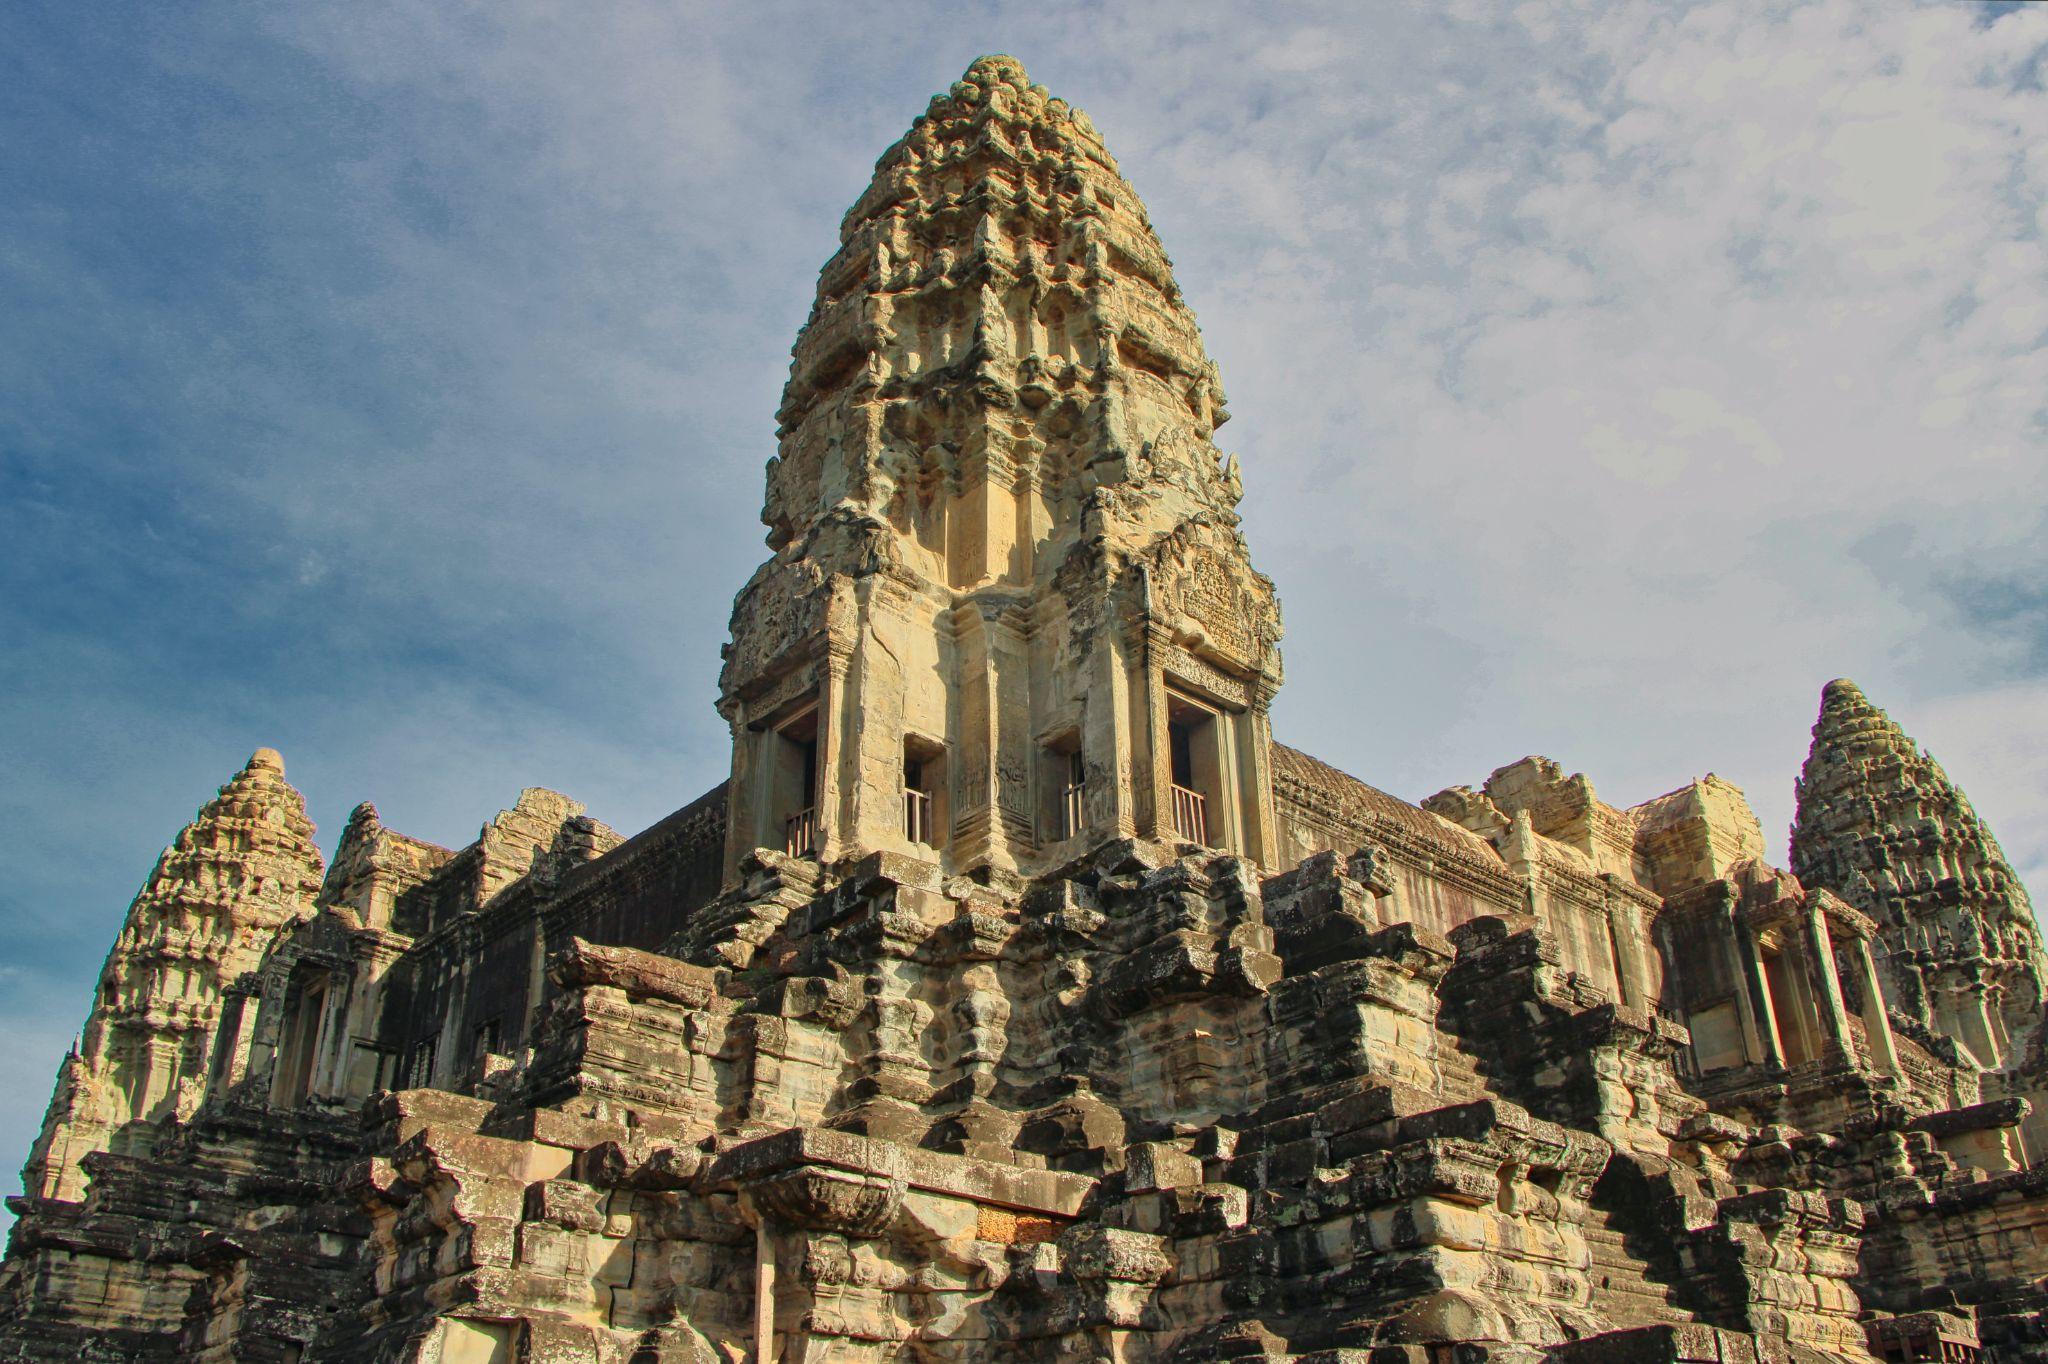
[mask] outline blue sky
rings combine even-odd
[[[757,507],[789,345],[872,161],[979,52],[1007,51],[1095,119],[1152,213],[1229,386],[1253,554],[1278,583],[1290,628],[1278,734],[1410,799],[1542,751],[1628,805],[1711,770],[1745,787],[1779,850],[1821,682],[1848,673],[1944,760],[2037,887],[2048,888],[2048,415],[2048,6],[1732,1],[1595,3],[710,5],[339,6],[35,4],[0,9],[0,121],[9,155],[0,219],[0,1019],[0,1150],[19,1160],[122,913],[162,845],[257,745],[280,747],[329,848],[352,804],[371,798],[395,828],[457,845],[528,784],[560,788],[630,833],[721,779],[726,741],[710,700],[731,597],[763,553]]]

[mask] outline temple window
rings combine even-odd
[[[287,1011],[284,1048],[279,1060],[272,1092],[274,1105],[282,1107],[300,1107],[310,1096],[327,1000],[327,986],[324,978],[301,980]]]
[[[1218,713],[1177,693],[1167,693],[1170,766],[1171,770],[1169,827],[1175,839],[1206,846],[1215,843],[1213,835],[1221,829],[1219,802],[1222,796],[1220,735],[1222,727]]]
[[[792,856],[815,855],[819,846],[817,747],[817,709],[813,707],[778,726],[767,735],[767,777],[770,784],[773,828],[786,852]]]
[[[1765,979],[1786,1065],[1793,1066],[1814,1059],[1817,1054],[1806,996],[1793,975],[1803,966],[1793,955],[1764,944],[1760,944]]]
[[[1077,732],[1071,731],[1043,745],[1040,754],[1040,793],[1038,819],[1042,842],[1053,843],[1076,837],[1085,829],[1087,823],[1085,770]]]
[[[405,1083],[407,1088],[430,1088],[434,1078],[436,1051],[436,1039],[431,1037],[415,1043],[409,1057],[405,1072]]]
[[[209,1064],[209,1085],[223,1086],[235,1070],[234,1057],[237,1042],[241,1034],[249,999],[242,995],[231,995],[226,999],[215,1035],[215,1044]]]
[[[902,763],[904,836],[911,845],[935,849],[943,845],[941,833],[941,792],[943,784],[944,747],[918,735],[906,735]]]
[[[1628,970],[1625,964],[1623,950],[1614,926],[1612,915],[1613,911],[1609,910],[1601,916],[1613,974],[1616,1002],[1626,1006],[1632,1004],[1628,983]]]
[[[347,1098],[360,1099],[380,1089],[396,1087],[398,1080],[398,1058],[395,1050],[367,1039],[355,1038],[351,1044],[349,1067],[345,1082]]]
[[[1690,1045],[1685,1054],[1692,1073],[1699,1074],[1746,1064],[1748,1059],[1738,1007],[1732,999],[1688,1012],[1681,1018],[1678,1011],[1662,1004],[1659,1011],[1672,1021],[1688,1028],[1691,1036]]]
[[[1065,754],[1064,777],[1060,794],[1060,825],[1062,838],[1070,838],[1079,834],[1085,825],[1085,798],[1086,792],[1085,769],[1081,752],[1077,748]]]

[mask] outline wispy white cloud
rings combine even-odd
[[[1285,516],[1291,532],[1264,547],[1290,607],[1292,677],[1281,720],[1357,769],[1413,795],[1540,747],[1585,770],[1615,799],[1640,799],[1710,765],[1745,784],[1773,830],[1782,830],[1819,682],[1853,672],[1912,727],[1922,701],[1995,698],[2027,644],[1998,638],[1959,611],[1940,583],[1970,568],[2040,566],[2048,357],[2040,324],[2042,161],[2025,132],[2048,117],[2039,78],[2048,14],[1959,7],[1728,4],[1455,8],[1389,52],[1377,18],[1317,33],[1338,80],[1286,92],[1287,119],[1251,114],[1169,138],[1169,168],[1255,163],[1260,267],[1191,283],[1232,385],[1254,494],[1253,523]],[[1203,73],[1206,106],[1258,110],[1265,74],[1220,63]],[[1330,233],[1289,232],[1333,206],[1381,208]],[[2035,864],[2029,802],[2013,809],[2007,841]],[[1380,127],[1411,101],[1427,112],[1389,136]],[[1331,579],[1369,585],[1359,601],[1321,587]],[[1128,149],[1159,219],[1160,188]],[[1399,628],[1421,612],[1434,629],[1419,638]],[[1445,665],[1472,671],[1446,688]]]

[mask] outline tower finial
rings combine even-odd
[[[1019,60],[1007,54],[996,53],[979,56],[963,72],[963,79],[986,83],[997,80],[1018,88],[1028,88],[1030,82],[1027,72]]]

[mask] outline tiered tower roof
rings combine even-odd
[[[1936,1030],[1957,1036],[1987,1061],[2010,1053],[2021,1035],[2040,1026],[2042,961],[2040,936],[2027,893],[1991,831],[1939,765],[1848,678],[1826,684],[1810,752],[1796,787],[1797,811],[1791,834],[1792,866],[1804,883],[1832,890],[1878,921],[1889,953],[1889,982],[1899,988],[1893,1004]],[[1975,1037],[1974,1004],[1957,1004],[1953,996],[1988,992],[1991,1037]]]
[[[1898,922],[1910,903],[1948,881],[1981,897],[1990,930],[2002,924],[2033,928],[2033,918],[2027,894],[1992,832],[1940,766],[1850,679],[1836,679],[1826,685],[1810,751],[1796,787],[1797,812],[1790,836],[1794,869],[1805,881],[1834,889],[1887,922]]]
[[[101,1021],[109,1025],[171,1029],[211,1026],[218,1002],[204,992],[195,995],[172,985],[172,979],[199,967],[216,988],[255,966],[272,935],[288,921],[310,914],[324,868],[301,794],[286,781],[283,760],[274,748],[258,750],[167,848],[134,903],[102,974]]]
[[[1145,444],[1185,429],[1195,448],[1153,451],[1177,467],[1159,470],[1221,509],[1235,501],[1208,438],[1227,417],[1221,384],[1142,202],[1122,176],[1088,115],[1033,84],[1015,58],[980,57],[879,160],[872,182],[841,223],[841,247],[821,272],[816,303],[793,348],[792,373],[778,414],[783,451],[771,468],[766,519],[772,546],[785,547],[847,499],[885,517],[974,459],[985,441],[1009,462],[1037,468],[1040,485],[1055,496],[1080,492],[1088,464],[1145,456]],[[807,434],[839,423],[818,419],[846,399],[869,407],[872,421],[813,442]],[[956,408],[983,419],[949,423],[943,413]],[[1059,460],[1068,445],[1086,448],[1085,461]]]
[[[104,966],[79,1049],[52,1104],[23,1182],[33,1192],[76,1198],[80,1154],[116,1142],[145,1147],[156,1124],[190,1116],[202,1093],[226,987],[256,967],[283,927],[312,913],[323,865],[301,794],[286,781],[282,757],[262,747],[166,848],[134,902]]]

